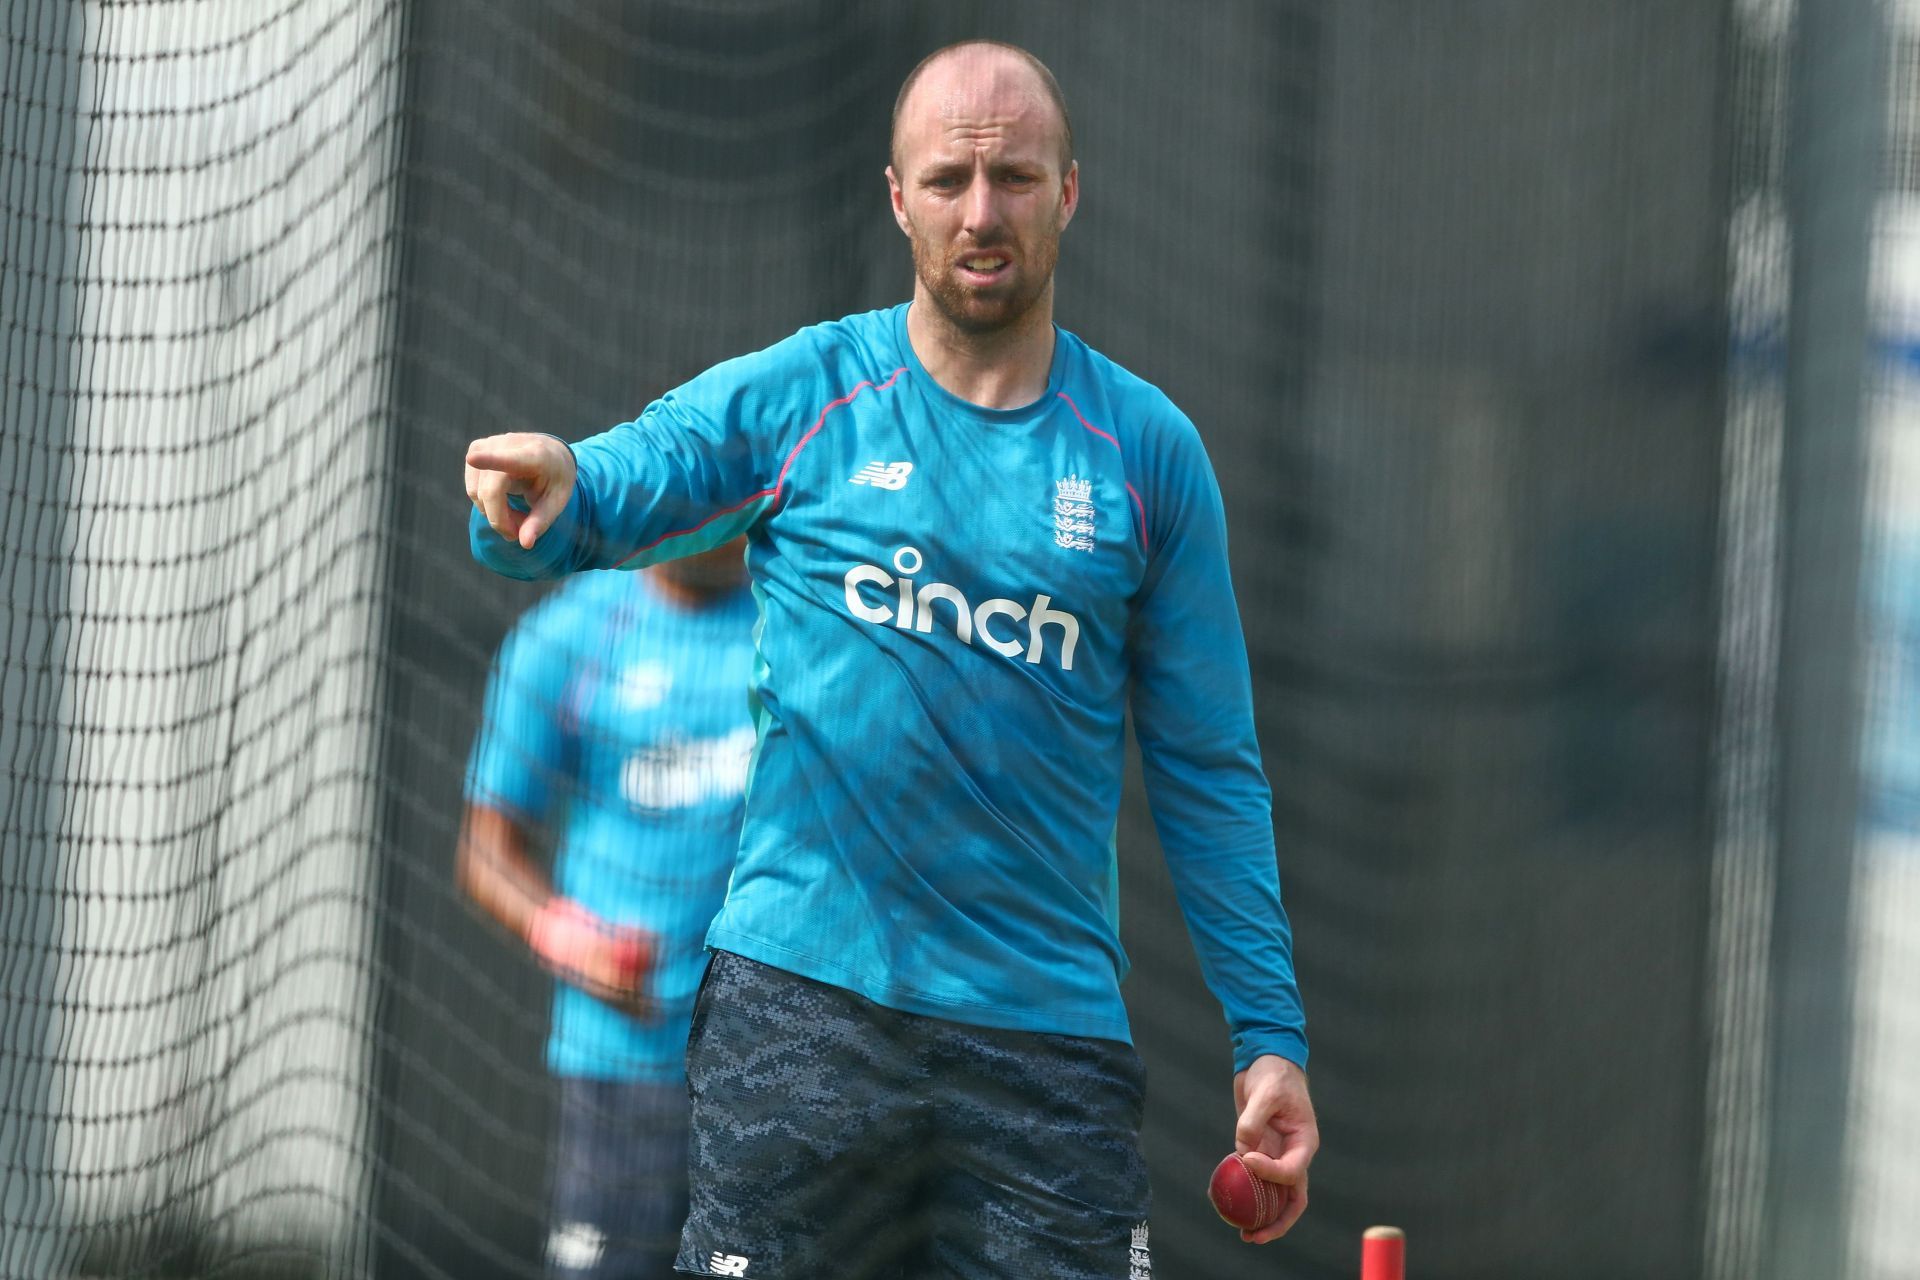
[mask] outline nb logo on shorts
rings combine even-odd
[[[711,1275],[729,1277],[746,1277],[749,1260],[746,1256],[726,1254],[715,1251],[711,1256],[708,1263]]]
[[[597,1266],[604,1254],[606,1238],[598,1228],[589,1223],[573,1222],[558,1226],[550,1236],[547,1249],[549,1258],[555,1269],[565,1271],[587,1271]]]
[[[887,463],[876,460],[867,464],[851,477],[849,483],[857,485],[867,485],[897,492],[905,487],[914,468],[914,464],[906,461]]]

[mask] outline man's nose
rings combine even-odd
[[[964,208],[965,229],[977,238],[983,233],[996,228],[999,220],[995,188],[988,175],[976,172],[965,195]]]

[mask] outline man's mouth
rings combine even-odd
[[[1003,253],[979,253],[965,256],[959,259],[959,266],[963,275],[983,283],[995,279],[1010,266],[1011,258]]]

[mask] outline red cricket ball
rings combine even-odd
[[[634,987],[646,976],[651,966],[652,954],[651,940],[637,929],[621,928],[616,931],[612,940],[612,960],[624,985]]]
[[[1239,1154],[1232,1154],[1223,1159],[1212,1174],[1209,1185],[1209,1197],[1218,1215],[1230,1225],[1248,1231],[1257,1231],[1271,1225],[1280,1215],[1287,1199],[1283,1188],[1264,1180],[1253,1174]]]

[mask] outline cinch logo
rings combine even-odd
[[[851,567],[844,578],[846,604],[854,616],[875,624],[891,623],[898,629],[930,633],[935,622],[935,606],[944,602],[952,611],[954,633],[961,642],[972,645],[976,636],[988,647],[1010,658],[1023,654],[1027,663],[1038,664],[1044,654],[1045,627],[1058,627],[1061,669],[1070,671],[1080,635],[1080,623],[1072,613],[1051,608],[1052,596],[1037,593],[1030,608],[1007,598],[988,599],[974,608],[959,589],[942,581],[917,585],[911,576],[924,567],[921,552],[910,546],[900,548],[892,559],[898,578],[879,566],[864,564]],[[892,601],[884,604],[871,602],[861,589],[868,584],[895,591]],[[1018,636],[1017,623],[1026,623],[1024,643]]]

